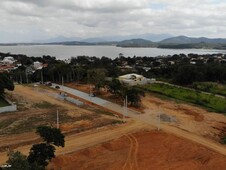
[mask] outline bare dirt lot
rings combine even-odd
[[[161,123],[176,127],[181,129],[206,138],[219,142],[221,136],[226,134],[226,117],[222,114],[212,112],[208,112],[206,109],[192,105],[193,104],[187,104],[173,100],[168,99],[162,99],[146,92],[146,96],[142,99],[141,108],[135,110],[141,111],[139,112],[147,115],[145,116],[149,116],[156,120],[159,112],[162,114],[161,119]],[[122,101],[114,97],[109,93],[106,90],[102,89],[99,96],[114,102],[119,103],[122,105]],[[76,84],[71,83],[67,85],[85,92],[89,93],[90,85]]]
[[[161,123],[167,124],[171,126],[177,127],[184,130],[212,140],[219,142],[222,131],[226,125],[226,116],[223,115],[218,113],[210,112],[209,112],[202,108],[187,104],[180,103],[174,102],[176,101],[163,100],[153,96],[147,94],[145,98],[142,99],[142,104],[145,109],[144,108],[144,113],[154,118],[158,117],[157,116],[157,113],[161,113],[163,115],[162,118]]]
[[[219,153],[226,155],[225,146],[218,144],[219,137],[226,128],[226,119],[224,115],[209,112],[204,109],[191,105],[180,103],[172,100],[164,100],[147,94],[142,100],[142,107],[140,116],[144,119],[149,118],[157,120],[158,113],[161,113],[161,126],[166,132],[150,131],[150,128],[157,128],[128,118],[128,122],[120,125],[121,119],[113,115],[108,110],[98,107],[85,104],[85,106],[79,107],[58,99],[54,96],[60,92],[43,87],[38,87],[16,86],[15,91],[10,93],[9,97],[15,100],[19,106],[19,111],[14,113],[5,113],[0,115],[0,164],[3,159],[6,160],[6,153],[4,149],[10,147],[27,154],[32,144],[39,139],[34,132],[35,128],[41,124],[48,124],[56,127],[56,109],[59,108],[60,118],[60,127],[66,135],[66,143],[65,148],[57,149],[57,156],[49,166],[49,169],[83,169],[168,169],[211,169],[220,169],[224,170],[226,166],[226,158]],[[77,85],[70,85],[84,91],[89,92],[89,86]],[[192,142],[201,137],[204,142],[207,140],[205,146]],[[101,95],[105,98],[112,97],[108,93],[103,91]],[[213,144],[212,148],[217,147],[218,153],[212,151],[208,144]],[[191,137],[182,138],[174,136],[173,134],[184,137],[188,132]],[[178,129],[178,133],[170,133]],[[109,100],[113,101],[116,99],[112,98]]]
[[[31,86],[27,86],[17,85],[13,92],[8,92],[8,97],[18,105],[18,111],[10,113],[2,113],[0,116],[0,151],[8,148],[12,149],[18,146],[29,143],[28,141],[34,142],[38,139],[35,133],[34,133],[37,126],[42,125],[48,125],[56,127],[56,114],[58,108],[59,114],[60,126],[61,130],[65,133],[77,133],[88,130],[115,124],[121,123],[121,120],[108,111],[102,110],[96,107],[85,104],[79,107],[73,104],[57,99],[58,91],[42,86],[35,87]]]
[[[184,139],[162,132],[145,130],[137,133],[131,133],[117,139],[99,145],[61,156],[56,157],[49,166],[48,169],[60,169],[64,170],[83,169],[83,170],[88,169],[97,170],[112,169],[116,170],[121,169],[137,169],[141,170],[145,169],[156,170],[170,170],[168,169],[177,170],[201,170],[199,169],[211,170],[215,169],[224,170],[226,166],[226,157],[212,151],[202,146]]]
[[[61,148],[57,148],[56,153],[56,155],[62,155],[73,152],[89,147],[111,140],[118,138],[128,133],[131,133],[139,131],[141,129],[150,129],[150,127],[143,124],[139,122],[133,121],[131,121],[124,124],[111,126],[106,126],[99,128],[89,130],[79,133],[67,134],[65,138],[65,147]],[[32,143],[27,143],[16,147],[16,150],[26,155],[28,155],[29,151],[31,147],[34,143],[34,141],[30,142]],[[0,165],[4,163],[7,159],[7,151],[1,151],[0,154]],[[14,140],[16,139],[15,137]]]

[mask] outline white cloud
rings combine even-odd
[[[214,37],[222,37],[226,38],[226,24],[225,20],[226,16],[226,4],[225,0],[192,0],[188,1],[182,0],[175,0],[171,1],[167,0],[0,0],[0,8],[0,34],[3,35],[0,40],[1,42],[24,41],[31,41],[35,39],[43,39],[57,36],[80,37],[85,38],[90,37],[112,35],[122,35],[150,33],[167,33],[175,35],[201,36]]]

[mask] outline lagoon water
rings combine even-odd
[[[142,56],[154,57],[159,56],[164,56],[176,54],[182,54],[180,53],[187,54],[191,53],[200,54],[207,54],[222,53],[226,54],[226,50],[221,50],[199,49],[171,49],[149,48],[124,48],[113,46],[75,46],[53,45],[34,45],[24,46],[21,45],[17,46],[0,46],[0,52],[15,54],[24,54],[28,56],[32,56],[36,57],[46,55],[54,56],[58,59],[62,59],[61,60],[82,55],[100,57],[105,56],[113,59],[119,56],[121,52],[125,57]]]

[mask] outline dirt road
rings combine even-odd
[[[66,154],[69,153],[73,152],[92,146],[108,141],[114,139],[116,139],[128,133],[134,132],[138,131],[142,129],[150,129],[150,127],[146,125],[139,122],[132,121],[124,125],[112,127],[107,127],[89,131],[83,133],[72,135],[66,136],[65,141],[65,147],[63,148],[57,148],[56,153],[58,155]],[[31,147],[31,145],[27,145],[19,147],[15,150],[17,150],[27,155],[28,154]],[[4,164],[7,159],[7,152],[0,152],[0,164]]]
[[[185,139],[174,136],[174,135],[162,132],[152,131],[144,130],[146,131],[140,131],[136,133],[128,134],[117,139],[101,144],[69,154],[59,156],[53,159],[48,169],[74,170],[76,166],[76,170],[118,170],[122,169],[127,170],[201,170],[199,169],[208,170],[225,170],[226,164],[226,157],[210,150],[203,146]]]
[[[200,144],[203,145],[208,148],[224,155],[226,155],[226,147],[220,144],[215,141],[209,139],[202,136],[197,135],[188,131],[183,130],[179,128],[171,126],[167,124],[162,124],[161,127],[162,130],[169,133],[182,137]],[[148,125],[152,126],[156,126],[157,125],[156,120],[155,120],[148,114],[139,114],[139,112],[129,109],[126,116],[127,116],[133,119],[147,124]],[[99,102],[99,98],[97,97],[95,97],[92,102],[98,105],[101,105],[101,106],[113,111],[124,114],[124,111],[123,107],[117,104],[101,99],[101,104]],[[73,95],[78,95],[80,94],[76,92],[78,91],[68,87],[64,87],[60,86],[62,90],[72,94]],[[85,100],[87,99],[88,100],[87,96],[83,99]],[[148,111],[152,111],[147,108],[146,112]],[[79,97],[83,98],[83,95],[79,96]]]
[[[94,129],[107,127],[109,128],[118,126],[115,124],[121,123],[121,119],[115,116],[111,113],[105,110],[101,110],[97,107],[90,105],[85,104],[79,107],[75,105],[65,101],[58,99],[59,92],[54,89],[50,89],[44,86],[33,87],[31,86],[16,85],[15,90],[8,92],[8,96],[14,101],[18,103],[19,111],[11,113],[5,113],[0,115],[0,159],[1,163],[3,163],[7,155],[6,151],[9,147],[10,150],[20,148],[23,152],[27,154],[30,148],[30,145],[40,141],[40,138],[35,133],[37,126],[44,125],[56,126],[56,108],[60,109],[59,110],[59,114],[60,126],[61,130],[65,133],[75,134],[76,133]],[[73,149],[69,148],[68,151]]]

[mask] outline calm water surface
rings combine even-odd
[[[200,54],[226,53],[226,51],[224,50],[218,50],[196,49],[171,49],[149,48],[124,48],[112,46],[75,46],[53,45],[33,45],[31,46],[0,46],[0,52],[4,52],[5,53],[9,52],[12,54],[24,54],[28,56],[34,56],[36,57],[46,55],[54,56],[58,59],[67,59],[73,57],[71,56],[75,57],[81,55],[93,56],[100,57],[105,56],[113,59],[119,56],[119,53],[122,53],[125,57],[142,56],[155,57],[157,56],[179,54],[184,53],[182,54],[187,54],[191,53]]]

